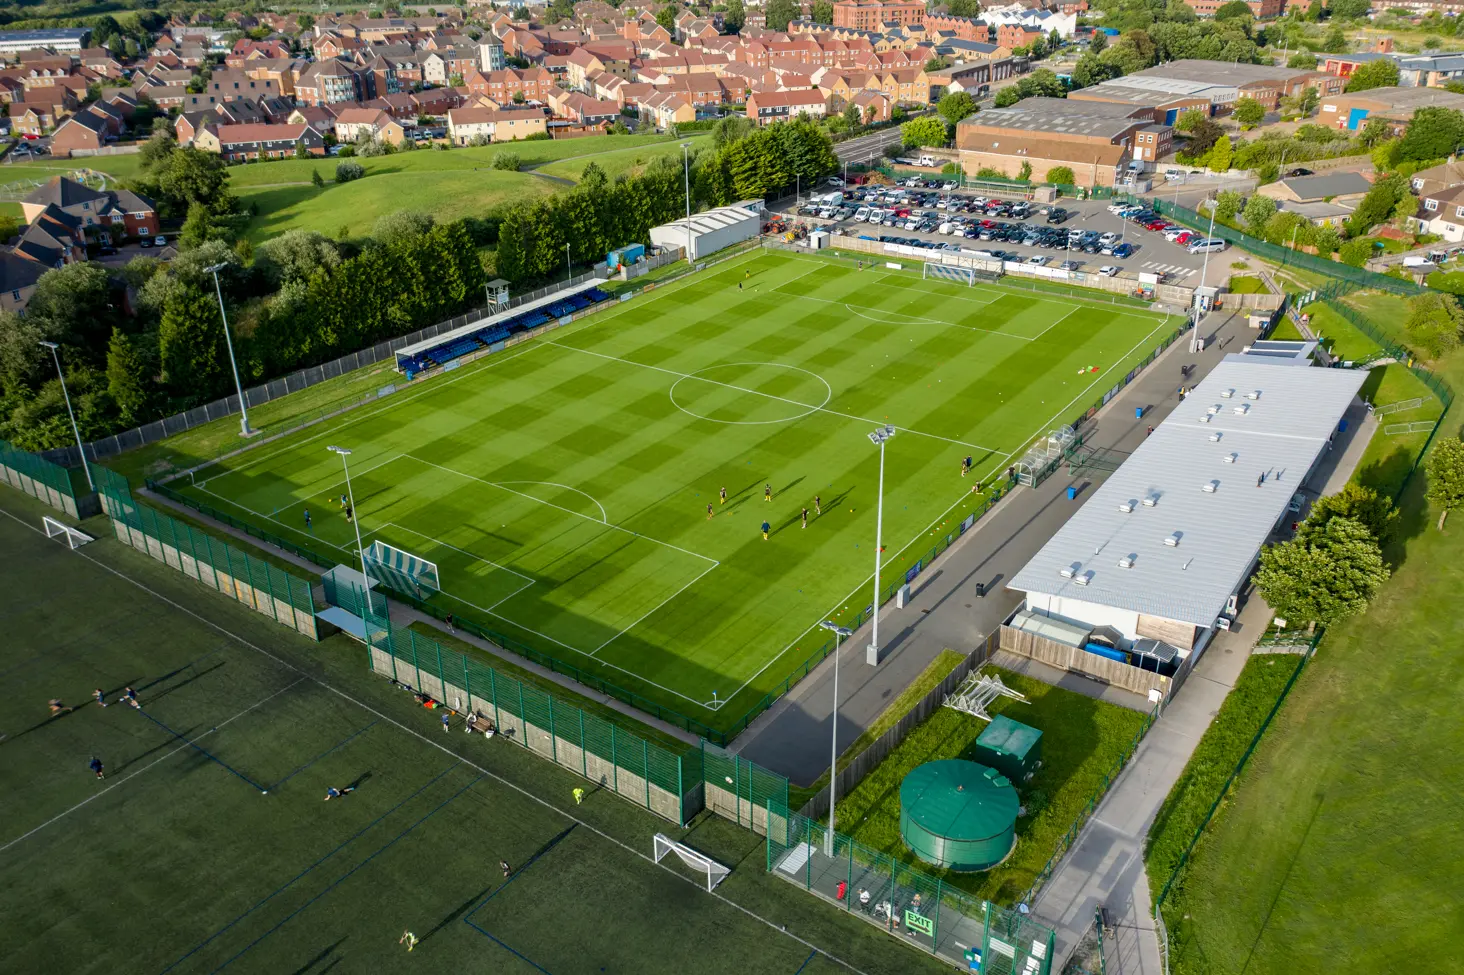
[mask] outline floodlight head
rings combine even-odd
[[[326,448],[330,451],[347,457],[353,453],[350,449],[338,446],[331,445]]]
[[[843,639],[853,635],[853,631],[830,620],[826,620],[819,623],[819,626],[834,633]]]
[[[227,267],[229,262],[220,262],[220,263],[204,268],[205,273],[214,273]]]
[[[886,439],[891,438],[896,434],[896,428],[891,425],[886,425],[883,430]]]
[[[59,347],[58,343],[42,340],[38,344],[53,351],[57,350]]]
[[[883,438],[879,432],[871,432],[867,435],[873,444],[879,445],[883,442]]]

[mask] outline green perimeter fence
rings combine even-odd
[[[1055,932],[1019,910],[1004,908],[943,884],[942,880],[836,832],[831,837],[825,825],[789,811],[785,805],[770,801],[765,815],[768,823],[766,854],[768,872],[819,896],[842,909],[960,967],[990,975],[1050,975],[1054,965]]]
[[[118,541],[146,553],[195,580],[229,596],[284,625],[314,639],[318,639],[311,583],[273,566],[161,512],[136,503],[125,478],[101,466],[88,463],[93,480],[97,486],[104,512],[111,520]]]
[[[1413,282],[1334,262],[1321,257],[1271,243],[1215,221],[1213,225],[1214,235],[1238,247],[1265,259],[1322,275],[1329,279],[1346,281],[1360,287],[1408,296],[1418,295],[1426,290]],[[1151,207],[1162,216],[1172,219],[1194,230],[1209,234],[1211,228],[1210,218],[1171,201],[1156,199],[1149,200],[1128,196],[1128,202]]]
[[[79,518],[77,503],[67,469],[28,452],[16,448],[4,440],[0,440],[0,480],[56,509]]]

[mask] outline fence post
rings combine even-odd
[[[496,669],[489,667],[490,685],[490,692],[494,713],[495,730],[501,733],[501,715],[498,706],[496,688]]]
[[[649,767],[648,744],[646,740],[642,739],[643,753],[643,779],[645,787],[645,805],[648,810],[650,808],[649,777]]]
[[[523,688],[523,680],[518,680],[519,690],[521,731],[520,740],[524,747],[529,748],[529,740],[527,730],[527,717],[524,703]]]
[[[612,722],[610,726],[611,745],[612,777],[614,791],[618,794],[618,770],[619,768],[615,735],[616,725]]]
[[[414,631],[408,630],[409,638],[409,645],[412,651],[414,670],[416,674],[416,688],[418,692],[422,692],[422,684],[420,676],[420,668],[416,646],[416,639]]]
[[[441,692],[444,699],[446,698],[446,684],[442,658],[442,648],[440,642],[433,640],[436,651],[439,681],[441,686]],[[370,606],[370,595],[369,590],[367,591],[368,606]]]
[[[470,712],[473,710],[472,698],[467,656],[464,653],[461,657],[463,665],[464,687],[466,698],[466,710]]]
[[[578,709],[580,718],[580,743],[582,762],[582,775],[588,777],[584,715],[583,709]]]

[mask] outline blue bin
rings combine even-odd
[[[1344,419],[1339,422],[1338,432],[1346,432],[1348,425],[1347,421]]]
[[[1076,486],[1069,486],[1066,490],[1068,499],[1072,500],[1076,498],[1077,490]]]
[[[1144,410],[1142,406],[1135,408],[1135,419],[1142,419]]]

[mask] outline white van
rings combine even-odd
[[[1187,247],[1188,253],[1193,254],[1209,253],[1223,251],[1228,246],[1225,240],[1218,238],[1200,238],[1190,243]]]
[[[853,218],[856,222],[864,222],[869,215],[871,210],[871,208],[867,206],[861,206],[856,211]]]
[[[936,166],[937,162],[934,157],[927,155],[922,155],[919,159],[919,166],[928,168]]]

